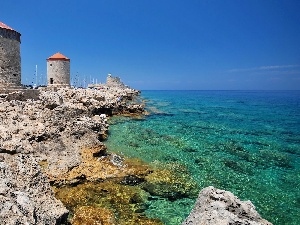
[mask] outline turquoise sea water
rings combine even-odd
[[[251,200],[260,214],[275,225],[300,225],[300,91],[143,91],[142,95],[150,115],[142,119],[114,118],[110,127],[110,135],[106,143],[109,150],[130,157],[137,157],[148,163],[156,163],[167,164],[176,162],[186,167],[190,175],[199,185],[199,190],[210,185],[230,191],[243,200]],[[162,198],[152,198],[145,213],[149,216],[159,218],[166,224],[180,224],[189,213],[196,199],[180,198],[172,201]]]

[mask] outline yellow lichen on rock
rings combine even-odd
[[[147,218],[143,213],[149,194],[136,186],[119,185],[119,180],[114,180],[97,183],[93,183],[89,182],[85,184],[80,184],[75,187],[63,187],[55,189],[56,194],[56,198],[60,199],[63,203],[75,216],[71,219],[73,225],[73,221],[83,221],[83,219],[90,222],[90,224],[98,224],[96,223],[92,223],[93,220],[98,221],[98,217],[93,217],[93,214],[88,214],[85,216],[78,216],[78,210],[81,209],[95,211],[103,209],[103,208],[112,212],[118,224],[147,224],[152,225],[162,224],[159,220]],[[82,206],[88,206],[88,208],[82,208]],[[81,223],[85,225],[89,223]]]
[[[84,206],[77,208],[75,211],[74,216],[71,221],[72,225],[113,225],[117,224],[115,220],[113,212],[107,209],[89,206]]]
[[[106,154],[106,147],[103,145],[94,147],[82,148],[80,153],[81,159],[81,163],[68,171],[64,173],[57,176],[53,176],[50,174],[48,174],[49,179],[54,185],[82,183],[84,181],[101,181],[106,179],[115,178],[121,178],[130,175],[134,175],[139,177],[143,177],[148,174],[152,171],[148,166],[137,160],[125,160],[121,166],[113,163],[110,155]]]
[[[48,166],[48,164],[47,160],[41,160],[41,162],[40,160],[38,164],[40,165],[40,166],[43,172],[45,171]]]

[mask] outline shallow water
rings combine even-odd
[[[199,190],[210,185],[233,192],[243,200],[251,200],[262,217],[277,225],[295,225],[300,223],[300,91],[143,91],[142,96],[145,100],[150,115],[142,119],[133,119],[118,117],[111,119],[110,134],[106,144],[109,150],[130,157],[137,157],[148,163],[165,165],[175,163],[180,164],[186,167],[192,179],[196,181],[199,186]],[[196,199],[182,197],[170,200],[160,197],[149,199],[148,207],[146,211],[147,216],[160,219],[167,225],[180,224],[189,213]]]

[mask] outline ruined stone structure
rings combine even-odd
[[[47,59],[47,80],[48,86],[63,86],[65,87],[70,86],[70,59],[58,52]]]
[[[110,74],[108,74],[106,81],[106,85],[109,87],[116,87],[125,88],[125,86],[123,82],[122,83],[120,77],[114,77]]]
[[[0,23],[0,89],[7,89],[19,87],[21,86],[21,67],[20,46],[21,41],[20,38],[21,34],[8,26],[1,22]]]
[[[88,88],[96,89],[111,88],[127,89],[131,89],[130,88],[129,86],[124,84],[121,80],[120,77],[114,77],[110,74],[109,73],[106,79],[106,83],[94,84],[88,84]]]

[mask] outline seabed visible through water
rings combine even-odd
[[[146,102],[150,115],[143,118],[132,119],[125,117],[115,117],[110,120],[109,138],[105,142],[109,152],[114,152],[126,158],[138,159],[153,168],[155,172],[136,185],[125,185],[117,181],[109,180],[102,183],[90,183],[60,190],[61,199],[68,207],[74,207],[76,201],[83,205],[91,205],[100,206],[113,212],[117,217],[119,224],[155,224],[178,225],[187,217],[192,208],[198,193],[203,187],[212,186],[230,191],[242,200],[251,200],[262,217],[277,225],[300,225],[300,91],[293,91],[247,91],[143,91],[142,95]],[[68,199],[67,195],[74,195],[76,200]]]

